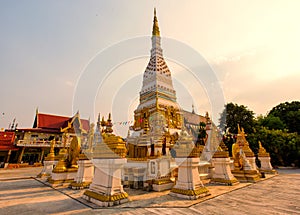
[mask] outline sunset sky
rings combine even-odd
[[[106,116],[108,112],[113,111],[113,120],[117,122],[133,120],[133,111],[138,103],[138,97],[142,84],[142,76],[150,57],[142,55],[116,65],[112,71],[102,71],[99,65],[99,76],[94,76],[100,83],[106,72],[111,72],[115,75],[105,79],[107,86],[102,93],[99,87],[91,94],[87,92],[86,98],[93,97],[94,109],[92,113],[73,104],[79,84],[87,70],[96,65],[93,60],[101,58],[101,54],[111,51],[124,41],[151,35],[153,15],[153,8],[156,7],[160,30],[163,38],[162,45],[168,65],[172,73],[174,85],[180,105],[185,109],[190,110],[193,103],[197,113],[204,114],[208,110],[217,124],[217,113],[212,113],[210,98],[204,86],[200,88],[192,83],[191,73],[194,68],[186,68],[183,62],[172,62],[168,38],[178,41],[193,49],[208,62],[223,92],[225,102],[232,102],[245,105],[256,113],[265,115],[271,108],[282,102],[296,100],[300,100],[300,1],[253,0],[249,1],[243,0],[211,1],[189,0],[185,1],[173,0],[152,1],[148,0],[113,0],[105,1],[95,0],[33,1],[29,0],[21,1],[14,0],[10,1],[0,1],[0,91],[0,128],[6,128],[15,116],[20,127],[32,127],[36,107],[43,113],[71,116],[79,109],[82,117],[94,119],[98,112]],[[112,96],[113,107],[104,105],[108,99]],[[151,42],[149,36],[149,41],[145,45],[150,55]],[[124,53],[131,50],[131,46],[124,46]],[[112,58],[107,60],[107,64],[114,62]],[[82,104],[86,104],[86,100],[82,100]],[[121,135],[127,134],[120,130]],[[123,110],[118,113],[118,107]]]

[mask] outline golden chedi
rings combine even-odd
[[[245,137],[244,129],[240,129],[239,124],[238,126],[238,131],[237,138],[236,142],[232,145],[232,154],[234,161],[234,170],[232,170],[233,175],[241,182],[255,182],[260,179],[260,175],[256,167],[254,154],[250,148],[248,143]],[[247,153],[248,156],[246,156],[246,153]],[[245,154],[244,149],[246,152]]]
[[[235,178],[231,172],[230,164],[230,160],[229,156],[228,149],[222,140],[216,151],[212,159],[212,162],[215,170],[214,171],[211,181],[211,183],[214,183],[228,185],[235,185],[239,183],[237,179]]]
[[[203,184],[200,179],[199,174],[199,170],[198,170],[200,159],[201,148],[196,146],[193,142],[192,137],[183,129],[180,134],[179,138],[175,145],[173,149],[171,149],[175,151],[175,160],[178,167],[178,178],[175,185],[171,190],[170,195],[173,196],[185,199],[194,200],[205,196],[210,195],[208,190]]]
[[[102,207],[108,207],[124,203],[128,201],[128,194],[124,191],[121,179],[122,169],[124,165],[127,161],[125,157],[127,151],[125,145],[125,143],[122,138],[111,133],[113,132],[111,119],[111,115],[110,113],[107,122],[103,118],[101,124],[105,128],[102,133],[103,141],[99,142],[93,149],[91,154],[93,163],[95,168],[94,176],[91,184],[88,190],[84,192],[83,198]]]
[[[270,161],[271,160],[270,155],[262,145],[262,144],[259,140],[259,146],[258,159],[260,160],[261,168],[260,166],[260,171],[268,174],[277,174],[277,171],[273,169],[273,168]]]

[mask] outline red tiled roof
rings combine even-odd
[[[67,126],[67,121],[71,118],[67,117],[59,116],[47,114],[44,114],[38,113],[35,120],[34,125],[33,127],[36,128],[53,129],[61,130],[59,129],[66,126]]]
[[[38,113],[35,118],[33,128],[37,129],[41,129],[45,130],[46,129],[50,131],[60,131],[61,128],[64,128],[68,126],[68,122],[71,122],[72,120],[76,115],[73,117],[58,116],[56,115],[46,114]],[[80,119],[81,124],[83,129],[87,131],[89,130],[89,120],[84,119]]]
[[[8,132],[4,131],[6,132],[0,132],[0,150],[17,150],[19,149],[14,147],[15,133],[13,132]]]

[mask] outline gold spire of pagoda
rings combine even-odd
[[[160,36],[159,26],[158,25],[158,21],[156,15],[156,8],[154,8],[154,16],[153,25],[152,36]]]

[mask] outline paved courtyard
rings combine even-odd
[[[212,195],[204,199],[191,202],[187,201],[182,201],[174,197],[167,195],[168,191],[159,193],[153,192],[148,193],[134,190],[129,191],[130,196],[130,202],[126,204],[115,207],[103,209],[84,201],[80,196],[83,191],[75,191],[65,188],[53,188],[48,186],[42,181],[35,178],[42,168],[23,168],[25,169],[4,170],[0,169],[0,214],[68,214],[161,214],[223,214],[300,214],[300,169],[279,169],[279,175],[259,182],[254,184],[242,184],[234,187],[226,186],[215,186],[207,185]]]

